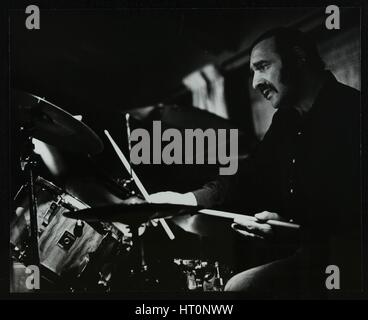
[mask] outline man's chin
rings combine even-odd
[[[279,109],[279,105],[280,107],[279,101],[276,101],[271,99],[270,101],[269,99],[269,101],[271,105],[274,109]]]
[[[277,110],[280,109],[287,109],[293,106],[293,104],[287,99],[272,99],[269,101],[272,107]]]

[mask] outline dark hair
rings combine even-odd
[[[276,49],[280,56],[283,62],[292,63],[296,63],[299,58],[295,49],[297,47],[304,51],[305,57],[305,63],[311,68],[317,71],[324,70],[325,66],[324,62],[321,58],[318,51],[315,41],[310,38],[307,34],[297,29],[288,27],[278,27],[267,31],[257,38],[253,43],[251,47],[251,51],[259,42],[269,38],[274,38],[275,40]]]

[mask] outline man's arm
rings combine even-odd
[[[203,208],[207,208],[220,207],[226,204],[227,206],[241,201],[243,207],[249,207],[250,202],[255,198],[252,194],[256,192],[256,189],[254,183],[254,177],[255,173],[251,163],[252,159],[247,159],[244,163],[239,166],[239,170],[236,175],[228,176],[217,176],[214,180],[207,183],[201,188],[187,193],[181,193],[169,191],[160,192],[150,195],[151,201],[157,203],[168,203],[199,206]]]
[[[165,191],[156,193],[150,195],[150,200],[154,203],[169,203],[183,205],[188,205],[197,206],[198,204],[196,198],[192,192],[185,193],[181,193],[170,191]]]
[[[228,194],[231,184],[230,178],[221,178],[221,177],[216,180],[210,182],[206,184],[200,189],[190,192],[185,193],[181,193],[170,191],[165,191],[152,194],[150,196],[151,201],[155,203],[169,203],[178,204],[199,206],[205,208],[209,208],[221,205],[225,202],[226,198],[228,198]]]
[[[263,140],[259,145],[255,153],[239,164],[238,172],[234,175],[230,176],[223,176],[219,175],[216,179],[207,183],[201,188],[191,192],[185,193],[180,193],[169,191],[160,192],[150,195],[152,202],[193,205],[197,205],[204,208],[211,208],[221,206],[225,204],[229,204],[234,207],[241,207],[242,210],[252,211],[257,210],[260,203],[259,199],[262,197],[262,185],[265,181],[262,177],[262,167],[265,161],[272,161],[274,144],[274,136],[272,133],[272,125]]]

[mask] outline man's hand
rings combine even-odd
[[[257,218],[253,221],[246,217],[242,218],[242,217],[234,219],[234,223],[232,224],[232,228],[238,232],[248,237],[263,239],[267,238],[273,235],[274,231],[271,225],[267,224],[267,220],[275,220],[284,221],[277,213],[272,212],[264,211],[259,213],[258,213],[253,217]]]
[[[186,205],[197,206],[197,201],[193,193],[190,192],[186,193],[179,193],[170,191],[166,191],[164,192],[160,192],[153,194],[150,195],[150,201],[154,203],[169,203],[173,204]]]

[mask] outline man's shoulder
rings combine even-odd
[[[360,91],[337,80],[331,73],[328,81],[322,91],[317,103],[325,112],[327,114],[333,113],[335,119],[350,117],[356,118],[360,113]]]
[[[347,97],[353,99],[359,99],[360,97],[360,91],[354,88],[336,80],[336,95],[339,97]]]
[[[360,99],[360,91],[339,81],[335,78],[334,77],[327,89],[328,90],[329,98],[339,105],[349,103],[351,105],[353,105],[359,103]]]
[[[337,80],[335,80],[333,84],[329,86],[328,98],[325,100],[326,108],[324,119],[329,121],[332,127],[339,127],[339,134],[342,134],[344,132],[343,128],[349,129],[349,133],[352,129],[357,134],[359,133],[360,123],[361,106],[360,95],[360,91]]]

